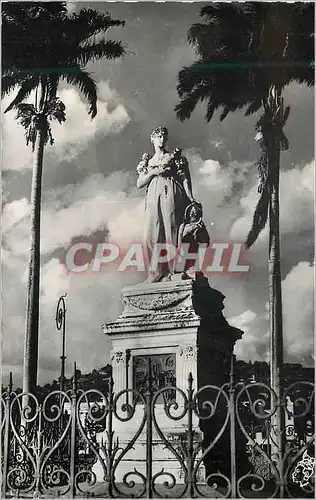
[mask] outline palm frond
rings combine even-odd
[[[104,14],[92,9],[81,9],[79,13],[74,13],[69,16],[68,31],[73,33],[73,35],[78,41],[80,40],[84,41],[91,37],[93,37],[99,33],[104,33],[112,27],[122,27],[125,25],[125,21],[121,20],[113,19],[109,13]]]
[[[214,114],[214,113],[218,107],[218,106],[217,102],[214,102],[214,101],[211,97],[208,102],[207,107],[206,115],[205,117],[207,122],[210,122]]]
[[[50,112],[48,115],[37,111],[34,105],[26,103],[21,103],[16,105],[17,113],[17,119],[25,129],[26,145],[32,144],[31,145],[34,152],[37,137],[40,131],[43,135],[44,144],[50,141],[51,146],[54,142],[54,138],[53,140],[49,119],[57,119],[61,124],[65,119],[64,110],[65,106],[62,102],[56,99],[52,106],[55,104],[55,109],[50,108]]]
[[[267,184],[261,194],[256,207],[253,218],[252,226],[248,234],[245,245],[248,250],[255,242],[265,227],[267,222],[269,208],[270,190]]]
[[[92,38],[99,34],[107,32],[111,27],[124,27],[125,21],[113,19],[109,13],[102,13],[92,9],[83,9],[78,13],[68,14],[65,2],[36,2],[32,4],[24,3],[18,6],[8,3],[3,7],[2,18],[4,30],[4,48],[3,67],[6,78],[4,82],[3,93],[7,93],[16,85],[20,86],[20,90],[16,98],[10,105],[8,111],[28,97],[30,89],[36,88],[35,82],[45,77],[45,98],[46,104],[56,98],[59,80],[63,79],[77,87],[88,101],[89,105],[89,113],[93,118],[97,112],[97,98],[96,85],[93,79],[84,69],[88,62],[102,58],[113,59],[123,56],[126,52],[126,48],[122,42],[102,39],[97,42]],[[9,76],[9,71],[15,69],[23,74],[23,82],[19,80],[15,84],[15,77]],[[46,106],[42,109],[46,113]]]
[[[211,84],[207,85],[202,84],[197,86],[194,90],[186,95],[181,100],[175,108],[177,116],[181,121],[190,117],[196,106],[199,101],[203,102],[205,99],[209,99],[212,91]]]
[[[196,106],[199,100],[199,98],[195,96],[189,95],[189,96],[182,99],[175,107],[176,115],[179,120],[180,118],[180,121],[184,121],[186,119],[190,118],[190,117]]]
[[[201,17],[205,18],[208,22],[215,22],[220,23],[222,18],[223,19],[227,18],[227,14],[232,12],[231,4],[222,4],[219,2],[215,2],[210,5],[209,5],[202,7],[200,13]]]
[[[59,75],[55,73],[51,73],[47,75],[47,102],[49,103],[55,99],[57,94],[59,79]]]
[[[200,41],[204,36],[208,41],[209,37],[209,32],[210,34],[209,26],[201,23],[197,23],[193,25],[189,28],[188,35],[188,41],[190,45],[194,45]]]
[[[179,73],[178,78],[179,82],[177,88],[178,93],[181,98],[186,94],[188,94],[196,88],[200,86],[200,84],[206,84],[215,83],[216,79],[216,75],[213,71],[212,66],[203,61],[199,61],[189,66],[183,68]]]
[[[17,118],[20,122],[24,128],[25,128],[29,127],[31,123],[33,118],[36,114],[36,110],[34,105],[33,104],[25,103],[21,103],[17,104]]]
[[[25,103],[20,103],[16,105],[17,113],[16,115],[17,121],[21,123],[25,130],[26,143],[28,146],[30,142],[32,147],[33,152],[35,148],[36,136],[37,138],[38,129],[39,117],[34,105]]]
[[[122,43],[123,42],[108,40],[107,41],[103,39],[95,43],[87,43],[83,46],[78,48],[76,57],[78,65],[82,66],[86,66],[88,62],[104,58],[109,59],[115,59],[120,57],[124,54],[126,50]]]
[[[247,108],[246,113],[245,111],[245,116],[248,116],[257,112],[262,106],[262,101],[260,98],[256,98],[251,102]]]
[[[19,90],[16,96],[7,108],[6,107],[5,113],[16,107],[26,99],[37,86],[39,82],[38,78],[36,76],[32,75],[33,76],[28,76],[26,77],[21,85]]]
[[[97,113],[97,87],[95,82],[88,72],[81,70],[79,66],[75,66],[70,69],[72,70],[61,75],[61,78],[65,79],[67,83],[73,85],[79,89],[86,99],[90,105],[89,109],[89,113],[93,119]]]
[[[282,117],[281,116],[282,120],[281,123],[282,127],[284,127],[288,119],[290,112],[290,106],[287,106],[284,111]]]
[[[54,99],[50,99],[48,103],[46,114],[49,120],[56,120],[61,124],[66,121],[65,106],[65,105],[59,98],[55,97]]]
[[[8,72],[7,72],[2,75],[1,84],[1,94],[2,98],[11,93],[11,92],[16,86],[21,84],[24,78],[25,80],[25,75],[22,75],[18,72],[10,71]]]
[[[190,28],[188,34],[188,41],[190,45],[194,47],[195,51],[200,58],[204,58],[211,59],[212,57],[216,58],[218,52],[221,48],[225,39],[225,33],[227,36],[227,32],[219,25],[215,24],[208,24],[208,25],[197,23]]]
[[[220,116],[220,121],[222,121],[226,118],[229,113],[234,111],[238,108],[238,104],[236,102],[235,106],[229,105],[231,106],[224,106],[224,108]]]
[[[202,8],[201,15],[206,22],[193,24],[188,33],[188,39],[198,55],[198,61],[179,72],[177,90],[180,99],[192,107],[194,99],[190,99],[189,95],[200,85],[212,81],[209,98],[214,104],[209,103],[206,118],[208,122],[215,109],[223,107],[222,120],[229,112],[246,107],[246,116],[257,112],[261,107],[262,101],[267,95],[269,88],[276,84],[282,89],[291,82],[305,83],[310,86],[314,84],[314,4],[301,9],[299,4],[280,4],[264,2],[226,3],[215,2]],[[275,16],[279,16],[281,29],[279,37],[275,36]],[[193,110],[181,114],[189,119]],[[283,148],[287,147],[286,139],[281,137]],[[176,109],[180,118],[179,105]]]

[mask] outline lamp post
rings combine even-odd
[[[56,315],[55,319],[56,325],[58,331],[62,330],[62,355],[60,356],[61,362],[60,388],[60,392],[64,390],[65,370],[65,362],[66,358],[65,353],[65,341],[66,311],[65,298],[68,294],[63,294],[59,299],[56,310]]]

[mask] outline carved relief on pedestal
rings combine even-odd
[[[149,373],[151,373],[151,390],[154,395],[158,392],[169,387],[176,387],[176,354],[171,352],[158,354],[140,355],[133,356],[133,389],[144,395],[146,394],[149,388]],[[176,395],[175,390],[170,389],[162,393],[155,402],[160,403],[164,401],[170,402],[175,400]],[[149,372],[149,358],[151,361],[151,369]]]
[[[152,293],[138,292],[136,286],[134,294],[123,297],[123,317],[136,312],[147,314],[151,312],[157,312],[176,309],[183,310],[188,308],[192,308],[191,295],[191,291],[183,290],[170,291],[166,290],[160,293]]]
[[[182,356],[187,360],[192,360],[196,361],[197,360],[198,348],[196,345],[186,345],[188,346],[180,347],[180,356]]]
[[[110,359],[113,363],[120,364],[125,364],[126,362],[127,355],[126,351],[116,351],[112,350],[110,354]]]
[[[174,293],[164,294],[162,293],[152,297],[140,296],[142,297],[130,297],[128,300],[130,305],[136,308],[143,310],[161,310],[174,306],[178,305],[185,300],[190,297],[190,293],[182,294],[178,293],[180,292],[172,292]]]

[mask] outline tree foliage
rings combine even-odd
[[[93,120],[97,113],[97,84],[87,70],[88,63],[102,58],[115,59],[124,55],[125,49],[121,42],[108,40],[103,37],[110,28],[123,26],[124,22],[92,9],[83,9],[78,13],[69,14],[65,2],[5,2],[2,7],[2,97],[8,96],[17,88],[17,93],[5,111],[15,110],[19,121],[25,129],[26,143],[32,146],[34,157],[31,196],[30,246],[28,272],[26,320],[24,344],[23,389],[26,393],[36,390],[38,360],[39,305],[40,287],[40,223],[43,158],[45,146],[48,142],[53,143],[51,128],[51,120],[57,120],[60,124],[66,120],[65,105],[57,95],[60,82],[65,82],[78,88],[90,107],[88,112]]]
[[[89,113],[93,119],[97,113],[97,89],[95,81],[86,69],[88,63],[104,58],[109,59],[115,59],[123,56],[126,50],[121,41],[106,40],[103,36],[110,28],[124,26],[124,21],[113,19],[110,14],[104,14],[92,9],[83,9],[78,13],[68,14],[65,2],[56,2],[14,3],[3,3],[2,12],[2,37],[3,41],[2,58],[2,97],[8,95],[18,86],[18,93],[6,110],[19,109],[19,105],[29,97],[32,92],[42,87],[43,93],[41,99],[37,99],[34,112],[34,117],[38,113],[44,113],[57,120],[64,118],[60,103],[56,100],[59,82],[63,81],[76,87],[80,90],[89,105]],[[20,115],[26,112],[26,108],[20,108]]]
[[[197,61],[179,72],[177,88],[180,100],[176,108],[177,117],[182,121],[189,118],[200,101],[206,104],[206,121],[210,121],[216,111],[220,110],[220,120],[224,120],[229,113],[244,108],[246,117],[263,109],[263,114],[257,124],[257,135],[261,148],[261,154],[258,165],[260,179],[259,188],[260,197],[254,215],[253,224],[246,242],[247,248],[253,244],[267,222],[270,193],[270,183],[267,154],[269,147],[269,136],[279,141],[282,150],[288,149],[288,142],[283,132],[283,128],[289,115],[290,107],[285,107],[281,95],[284,88],[292,82],[296,82],[310,86],[314,85],[314,4],[310,3],[253,2],[237,3],[214,3],[201,9],[201,16],[204,22],[195,24],[190,28],[188,36],[189,43],[194,47],[197,57]]]

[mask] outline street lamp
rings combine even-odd
[[[60,356],[61,362],[60,388],[60,392],[64,390],[65,370],[65,362],[66,358],[65,353],[65,337],[66,315],[66,311],[65,300],[64,300],[67,295],[67,293],[60,297],[57,305],[55,321],[56,325],[58,331],[62,330],[62,355]]]

